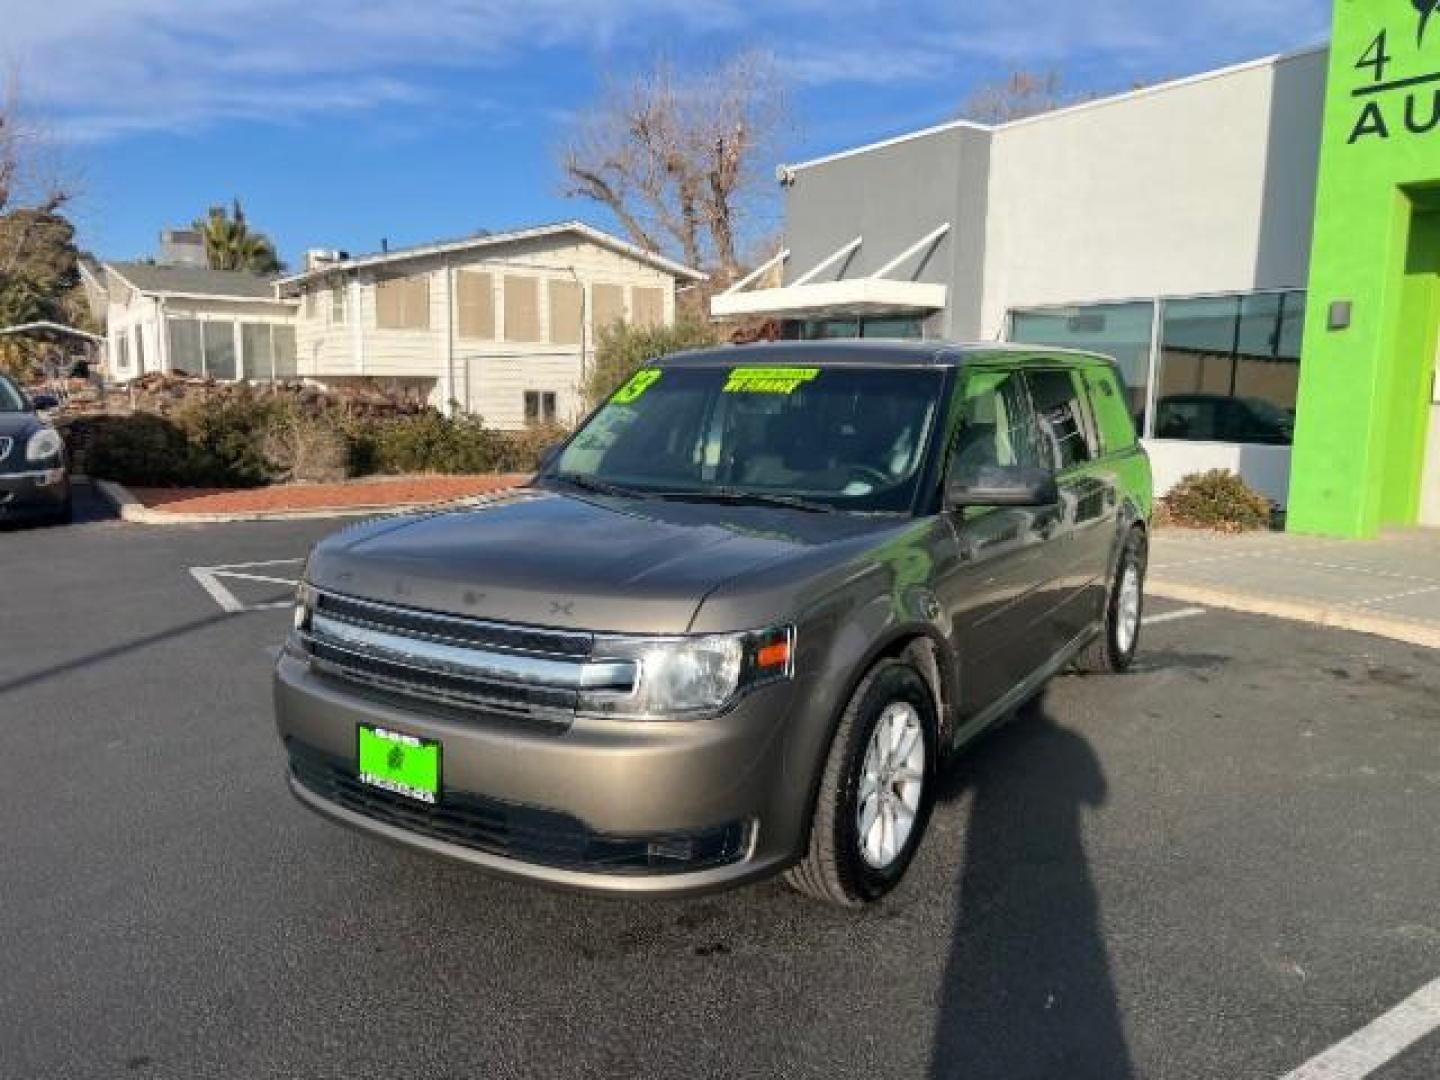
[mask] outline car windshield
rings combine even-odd
[[[867,512],[909,512],[941,403],[943,377],[940,371],[894,368],[737,366],[640,369],[574,437],[545,476],[595,490],[684,499],[792,503],[798,507]]]
[[[23,412],[28,411],[29,407],[24,396],[13,382],[5,376],[0,376],[0,413],[9,412]]]

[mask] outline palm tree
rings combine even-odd
[[[211,206],[205,219],[195,221],[194,227],[203,237],[208,264],[211,269],[245,271],[255,274],[266,275],[280,273],[283,268],[272,242],[265,234],[250,230],[241,203],[235,198],[231,213],[223,206]]]

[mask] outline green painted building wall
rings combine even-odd
[[[1297,531],[1349,537],[1372,535],[1385,526],[1411,524],[1417,519],[1440,316],[1440,13],[1426,0],[1336,0],[1307,320],[1289,501],[1289,528]],[[1342,313],[1331,306],[1349,304],[1348,327]]]

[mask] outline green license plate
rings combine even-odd
[[[423,739],[382,728],[361,725],[358,729],[358,771],[360,782],[431,805],[437,802],[440,787],[441,745],[436,741]]]

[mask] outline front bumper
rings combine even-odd
[[[302,803],[333,820],[393,841],[456,859],[505,876],[593,892],[660,895],[702,894],[772,875],[793,862],[805,837],[809,784],[786,777],[783,748],[796,688],[790,682],[761,688],[719,718],[682,723],[579,719],[564,730],[539,730],[408,708],[312,671],[306,660],[286,651],[276,664],[275,683],[277,726],[290,758],[290,787]],[[435,808],[362,785],[356,779],[357,728],[361,724],[377,725],[442,743],[442,791]]]
[[[0,521],[50,517],[63,512],[71,497],[68,475],[65,470],[56,468],[31,470],[11,473],[0,473]]]

